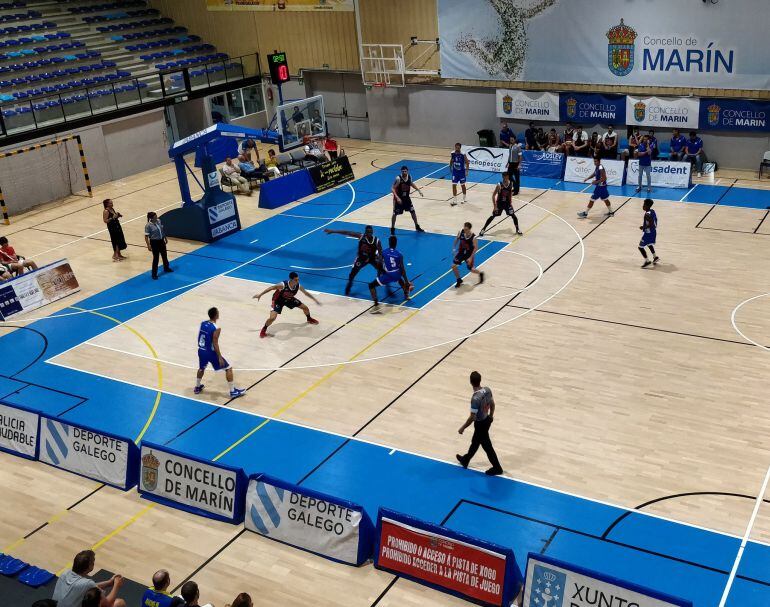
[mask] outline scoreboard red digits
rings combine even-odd
[[[278,85],[286,82],[290,80],[290,75],[286,56],[285,52],[278,52],[267,55],[267,59],[272,83]]]

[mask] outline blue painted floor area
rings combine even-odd
[[[98,311],[97,315],[70,308],[0,338],[0,348],[16,355],[5,358],[0,377],[0,398],[134,440],[151,419],[145,438],[195,456],[243,467],[247,473],[264,472],[360,503],[374,519],[381,505],[512,547],[522,565],[528,551],[541,552],[691,600],[696,607],[716,606],[739,546],[736,538],[668,521],[505,478],[493,478],[453,465],[332,434],[205,403],[149,389],[44,362],[51,358],[189,290],[200,281],[224,274],[256,281],[277,282],[296,268],[306,288],[341,295],[351,263],[356,253],[356,241],[323,233],[324,224],[336,219],[330,227],[362,232],[364,226],[344,221],[344,216],[387,195],[401,165],[408,164],[414,178],[447,179],[446,163],[402,161],[173,261],[174,272],[152,282],[146,273],[79,302],[76,307]],[[412,306],[423,306],[454,282],[450,272],[452,236],[412,232],[409,217],[401,217],[397,234],[416,293]],[[732,607],[770,604],[770,547],[749,542],[728,603]],[[700,203],[759,208],[770,205],[770,191],[700,185],[689,191],[656,189],[654,197]],[[580,192],[586,185],[525,177],[522,186]],[[373,278],[373,268],[363,269],[354,285],[352,295],[368,299],[366,284]],[[505,243],[483,241],[477,258],[480,263],[498,252]],[[610,189],[613,196],[634,196],[633,185]],[[497,174],[472,174],[480,183],[495,183]],[[386,242],[387,229],[377,228],[378,235]]]

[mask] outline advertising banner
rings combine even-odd
[[[588,177],[594,175],[595,171],[594,159],[588,158],[569,156],[566,161],[565,171],[563,180],[566,182],[582,182]],[[619,186],[623,184],[624,173],[625,165],[623,161],[607,159],[603,159],[600,165],[604,167],[607,178],[607,185]]]
[[[206,209],[212,239],[216,239],[239,229],[239,217],[235,198],[231,195],[229,199],[209,205]]]
[[[327,162],[308,167],[308,171],[313,182],[316,192],[322,192],[355,179],[351,165],[347,156],[342,156]]]
[[[0,450],[31,459],[37,459],[38,449],[39,413],[10,404],[0,403]]]
[[[509,157],[509,151],[503,148],[479,147],[463,145],[460,150],[469,159],[469,169],[474,170],[501,173],[506,171]]]
[[[206,0],[207,9],[211,11],[219,11],[223,10],[232,11],[313,11],[318,12],[347,11],[352,12],[354,8],[354,0]]]
[[[693,607],[690,601],[674,597],[599,573],[568,564],[546,556],[529,552],[526,573],[523,607],[594,607],[598,605],[605,605],[635,607]]]
[[[67,260],[63,259],[42,267],[37,270],[26,272],[20,276],[4,282],[0,286],[0,318],[8,319],[14,315],[39,308],[79,291],[79,284]]]
[[[374,533],[373,524],[361,506],[269,477],[264,475],[250,477],[246,494],[245,527],[254,532],[346,564],[360,565],[372,556]]]
[[[530,92],[517,90],[497,89],[496,94],[496,100],[497,116],[504,119],[536,121],[559,121],[559,94],[544,92]]]
[[[246,480],[242,470],[196,458],[153,444],[143,442],[141,446],[140,470],[138,490],[143,497],[203,516],[234,523],[243,522]]]
[[[625,124],[626,114],[626,103],[625,96],[619,95],[609,95],[578,93],[559,93],[560,122],[571,122],[579,124]]]
[[[755,131],[766,132],[770,131],[770,101],[757,101],[708,98],[700,98],[700,108],[699,129],[704,130],[742,131],[747,132]]]
[[[395,573],[412,580],[482,604],[507,607],[520,590],[522,579],[512,551],[390,510],[380,509],[377,525],[377,544],[375,554],[375,567]]]
[[[646,97],[642,98],[630,96],[626,96],[626,124],[631,125],[686,129],[698,129],[700,103],[698,98],[692,97],[669,98],[655,97]]]
[[[470,13],[467,0],[438,0],[441,77],[489,81],[510,81],[612,85],[763,90],[770,88],[770,47],[767,43],[767,0],[673,2],[669,0],[648,0],[642,4],[608,0],[476,0]]]
[[[136,464],[138,460],[138,449],[132,441],[109,434],[98,432],[88,428],[41,416],[40,427],[40,447],[39,460],[54,466],[126,490],[136,484]]]
[[[521,164],[521,175],[525,176],[557,179],[561,179],[564,171],[565,155],[561,153],[542,151],[534,151],[528,150],[523,152],[523,158]]]
[[[689,162],[657,161],[653,161],[651,173],[652,186],[656,187],[679,188],[689,188],[691,185],[691,175],[692,167]],[[639,163],[638,159],[633,159],[628,162],[626,181],[627,184],[634,185],[638,183],[639,169]],[[646,188],[646,180],[644,184]]]

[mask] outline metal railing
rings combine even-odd
[[[133,107],[140,108],[146,104],[160,105],[177,97],[188,95],[199,97],[207,90],[214,88],[220,89],[231,83],[237,83],[262,75],[258,53],[206,62],[202,64],[157,71],[139,76],[133,76],[19,100],[0,103],[0,146],[7,138],[69,123],[87,121],[93,117]]]

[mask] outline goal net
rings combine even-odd
[[[87,168],[81,158],[78,138],[71,136],[0,153],[0,200],[4,222],[9,223],[8,219],[32,207],[80,193],[91,196]]]

